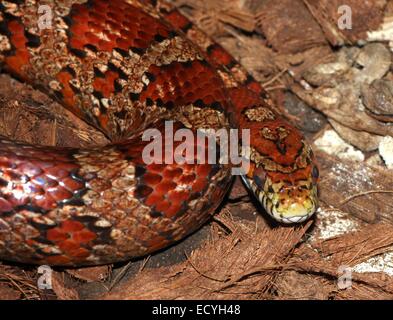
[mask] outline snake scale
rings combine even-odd
[[[314,213],[318,205],[317,194],[318,171],[311,149],[299,131],[280,117],[263,88],[227,52],[198,29],[173,6],[159,0],[56,0],[0,0],[0,59],[4,71],[51,96],[73,113],[104,133],[113,143],[105,147],[86,149],[34,146],[0,137],[0,259],[24,263],[71,266],[93,265],[117,262],[149,254],[176,242],[197,229],[211,217],[229,188],[231,180],[231,164],[198,162],[192,163],[146,163],[141,155],[148,142],[141,138],[147,128],[155,128],[165,136],[163,149],[169,144],[165,132],[165,122],[171,120],[174,128],[228,130],[232,128],[248,129],[250,134],[249,168],[242,178],[271,216],[283,223],[303,222]],[[196,139],[197,146],[207,149]],[[181,145],[177,140],[171,148]]]

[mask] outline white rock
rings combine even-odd
[[[337,156],[341,159],[361,162],[365,160],[365,156],[361,151],[356,149],[351,145],[347,143],[333,130],[328,130],[324,132],[324,135],[315,141],[315,145],[320,149],[329,154]]]
[[[386,166],[390,169],[393,169],[393,137],[389,136],[385,136],[382,140],[379,145],[379,152],[381,156],[385,162]]]
[[[393,252],[391,251],[371,258],[366,261],[359,264],[354,267],[353,271],[356,272],[362,273],[375,272],[382,272],[386,273],[391,276],[393,276]]]

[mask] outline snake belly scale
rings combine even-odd
[[[212,41],[172,6],[162,1],[105,0],[15,0],[0,2],[0,59],[4,71],[48,94],[76,115],[104,133],[113,143],[105,147],[86,150],[26,145],[0,136],[0,259],[25,263],[72,266],[94,265],[122,261],[149,254],[176,242],[200,227],[214,212],[226,193],[231,181],[231,164],[145,163],[142,153],[147,144],[141,137],[145,129],[152,128],[164,133],[166,121],[173,121],[174,128],[229,130],[229,128],[250,129],[250,168],[242,178],[272,217],[283,223],[302,222],[311,216],[317,208],[317,186],[318,172],[311,149],[298,130],[283,120],[275,110],[263,88],[221,47]],[[206,148],[196,139],[197,147]],[[175,142],[173,149],[181,143]]]

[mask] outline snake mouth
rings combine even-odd
[[[282,223],[286,224],[290,224],[301,223],[307,220],[316,212],[317,206],[317,202],[316,197],[311,195],[305,196],[300,200],[299,199],[291,201],[286,205],[281,205],[281,201],[275,201],[275,194],[272,201],[269,197],[264,197],[262,201],[265,199],[266,206],[264,206],[266,211],[276,220]],[[311,194],[315,193],[312,190]],[[315,192],[316,194],[316,187]]]
[[[293,186],[278,186],[272,187],[273,185],[268,178],[262,191],[253,180],[243,176],[243,180],[246,184],[253,192],[256,197],[269,215],[275,220],[284,224],[296,224],[301,223],[311,218],[318,208],[318,203],[317,188],[316,184],[309,180],[299,182],[299,185]]]

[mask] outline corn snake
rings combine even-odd
[[[151,253],[181,239],[198,228],[212,215],[226,193],[231,181],[230,164],[146,164],[141,156],[146,143],[141,140],[141,133],[150,126],[164,132],[164,120],[173,120],[176,128],[249,129],[251,138],[250,167],[243,179],[263,205],[267,212],[277,220],[285,223],[302,222],[316,211],[318,172],[311,149],[300,133],[277,114],[264,90],[223,48],[213,42],[174,8],[160,1],[116,0],[110,1],[98,0],[24,1],[0,1],[0,55],[5,71],[49,94],[78,116],[105,133],[114,143],[103,148],[84,150],[24,145],[4,138],[0,139],[0,258],[24,263],[79,266],[117,262]],[[41,28],[40,5],[50,10],[50,28]]]

